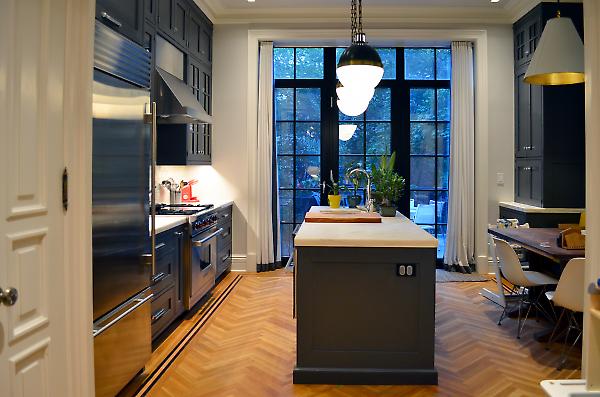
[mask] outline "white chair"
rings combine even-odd
[[[548,342],[547,349],[553,341],[556,332],[566,312],[568,312],[568,326],[566,330],[563,348],[560,361],[557,370],[561,370],[566,362],[568,353],[569,353],[582,336],[582,327],[576,317],[576,313],[583,312],[584,306],[585,261],[585,258],[576,258],[570,260],[565,267],[558,282],[556,290],[546,292],[546,297],[553,303],[555,307],[561,307],[562,311]],[[567,340],[572,329],[577,332],[574,342],[567,348]]]
[[[435,226],[427,226],[435,224],[435,204],[419,204],[416,210],[414,222],[419,225],[423,225],[422,228],[428,231],[433,230]]]
[[[558,280],[539,272],[523,270],[517,255],[511,246],[505,241],[500,239],[494,238],[495,246],[499,261],[499,266],[503,277],[515,286],[515,291],[518,297],[518,319],[517,338],[520,339],[521,333],[532,307],[535,307],[538,311],[547,315],[546,310],[540,305],[539,300],[548,285],[556,285]],[[508,305],[505,305],[504,309],[498,322],[499,326],[507,313]],[[542,287],[541,292],[535,296],[530,290],[533,287]],[[528,304],[527,311],[523,320],[521,314],[523,304]]]

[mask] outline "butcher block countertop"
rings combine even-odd
[[[298,247],[306,246],[323,247],[368,247],[391,248],[437,248],[439,241],[398,212],[395,217],[383,217],[381,223],[321,223],[303,222],[294,240],[294,245]],[[313,206],[309,212],[319,212],[323,210],[328,211],[331,207],[319,206]]]

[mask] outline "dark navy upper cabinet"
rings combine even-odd
[[[97,0],[96,5],[96,18],[106,25],[141,45],[143,42],[143,23],[144,15],[143,0]]]
[[[556,17],[557,7],[556,3],[540,3],[513,26],[515,59],[515,201],[522,203],[548,208],[565,207],[583,208],[585,204],[585,140],[584,85],[580,84],[560,86],[539,86],[526,83],[524,78],[546,23],[551,18]],[[560,4],[561,16],[570,18],[583,39],[583,12],[581,4]]]
[[[146,19],[146,23],[149,23],[153,25],[155,24],[157,15],[158,14],[157,9],[158,3],[157,5],[157,0],[144,0],[144,15]]]

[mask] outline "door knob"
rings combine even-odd
[[[0,303],[5,305],[7,306],[11,306],[15,304],[18,298],[18,293],[17,289],[13,288],[9,288],[5,289],[0,288]]]

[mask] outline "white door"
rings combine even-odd
[[[0,305],[0,396],[73,396],[73,384],[68,382],[73,373],[67,357],[72,350],[69,341],[76,336],[68,326],[73,306],[66,300],[70,292],[64,238],[66,217],[62,203],[62,175],[65,164],[65,120],[69,120],[65,108],[65,81],[73,77],[67,77],[67,22],[74,17],[68,8],[69,0],[0,0],[0,287],[4,290],[12,287],[18,291],[18,298],[12,306],[5,300]]]

